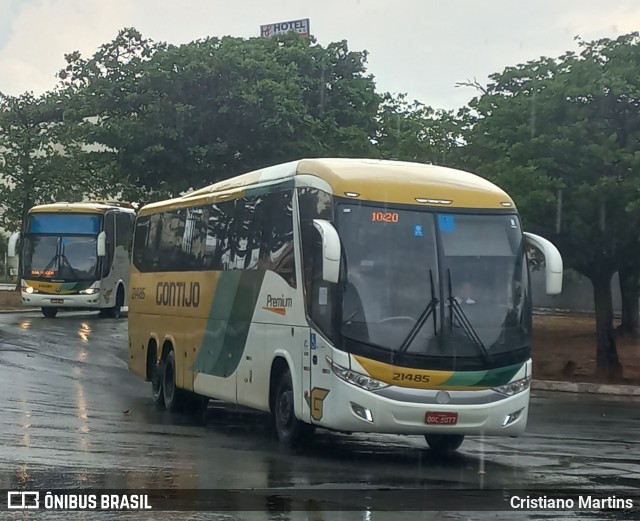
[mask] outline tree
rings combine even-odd
[[[30,208],[37,204],[59,201],[76,201],[88,197],[104,197],[118,191],[121,187],[116,183],[109,183],[107,173],[112,173],[112,168],[102,162],[99,151],[86,151],[83,144],[74,137],[73,127],[64,122],[65,101],[53,92],[37,97],[30,93],[14,97],[0,94],[0,202],[0,226],[9,231],[19,230]]]
[[[458,162],[461,148],[464,146],[463,135],[468,124],[468,110],[461,110],[457,114],[452,111],[436,110],[417,101],[409,103],[404,95],[396,95],[386,94],[380,107],[378,118],[379,127],[376,136],[376,142],[380,157],[453,166]]]
[[[62,85],[75,100],[77,122],[89,116],[97,116],[99,124],[89,129],[87,138],[112,150],[120,167],[137,187],[163,196],[198,187],[247,171],[305,156],[326,155],[373,155],[374,149],[371,140],[376,128],[375,115],[381,98],[375,93],[373,78],[365,73],[366,53],[349,52],[346,42],[333,43],[325,48],[297,35],[288,35],[265,39],[208,38],[180,46],[157,44],[145,39],[134,29],[124,29],[113,42],[103,45],[93,57],[85,61],[77,52],[67,56],[68,66],[60,74]]]
[[[640,252],[639,234],[640,214],[635,202],[640,188],[640,155],[637,151],[640,138],[640,79],[632,72],[640,57],[639,36],[633,33],[614,40],[604,39],[592,42],[580,42],[580,54],[569,52],[556,59],[544,58],[505,69],[502,73],[493,75],[485,93],[471,102],[476,119],[466,152],[468,163],[510,192],[518,204],[526,226],[555,240],[565,258],[565,264],[588,277],[593,284],[596,310],[597,364],[599,373],[613,378],[621,374],[613,332],[613,312],[611,290],[611,276],[623,266],[625,259],[636,258]]]

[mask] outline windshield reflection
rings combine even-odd
[[[345,338],[403,356],[415,358],[436,357],[443,359],[475,359],[481,368],[493,365],[493,356],[513,351],[528,350],[530,343],[530,296],[522,233],[518,218],[514,215],[437,214],[418,210],[389,210],[362,205],[344,204],[339,207],[337,223],[344,247],[346,282],[342,298],[342,333]]]
[[[95,236],[53,236],[49,235],[41,236],[30,234],[25,238],[23,274],[25,278],[74,280],[90,280],[96,277],[98,261],[96,244],[97,240]]]

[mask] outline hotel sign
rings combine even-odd
[[[261,37],[269,37],[280,34],[285,34],[291,31],[295,31],[302,36],[309,36],[310,32],[310,20],[308,19],[303,19],[277,23],[261,25],[260,29]]]

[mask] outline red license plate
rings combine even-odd
[[[50,299],[51,303],[54,304],[62,304],[64,301],[64,299]]]
[[[431,425],[456,425],[458,418],[458,413],[454,412],[427,412],[425,415],[425,423]]]

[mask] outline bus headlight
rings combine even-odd
[[[527,375],[527,377],[492,389],[504,395],[511,396],[517,394],[526,390],[530,387],[531,381],[531,377]]]
[[[39,291],[30,286],[24,286],[20,289],[26,293],[29,294],[38,293]]]
[[[86,288],[88,289],[81,290],[80,289],[79,294],[88,295],[92,295],[100,291],[98,288]]]
[[[372,391],[388,387],[388,384],[372,378],[363,374],[359,373],[343,367],[335,363],[332,359],[327,356],[326,358],[327,362],[336,376],[347,382],[367,390]]]

